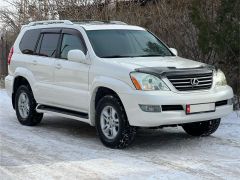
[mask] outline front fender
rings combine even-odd
[[[120,94],[124,93],[128,93],[130,91],[134,89],[129,85],[129,84],[118,79],[113,78],[104,76],[101,76],[94,79],[90,89],[91,99],[89,108],[90,116],[90,123],[93,127],[95,124],[95,101],[96,93],[99,87],[105,87],[110,89],[117,93],[120,98],[121,100],[121,98]]]
[[[133,90],[133,89],[129,84],[118,79],[113,78],[104,76],[100,76],[94,79],[90,89],[90,92],[93,93],[96,88],[99,87],[106,87],[110,89],[111,89],[117,93],[127,93],[131,90]]]

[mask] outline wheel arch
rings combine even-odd
[[[15,110],[15,97],[17,89],[22,85],[25,85],[29,87],[32,92],[32,90],[31,85],[29,79],[22,75],[16,75],[14,78],[13,82],[12,93],[12,105]]]
[[[114,95],[117,97],[118,97],[124,108],[125,109],[123,102],[121,98],[120,94],[128,91],[131,90],[131,87],[127,84],[119,80],[113,79],[108,77],[104,78],[103,77],[99,79],[103,80],[104,79],[106,81],[96,81],[92,84],[95,84],[92,86],[90,102],[89,109],[89,114],[90,124],[93,126],[95,126],[95,122],[96,106],[100,99],[106,95]]]

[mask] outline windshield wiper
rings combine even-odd
[[[146,55],[142,55],[130,56],[119,55],[105,56],[100,57],[102,58],[128,58],[132,57],[130,58],[141,57],[165,57],[165,55],[155,54],[150,54]]]
[[[114,55],[110,56],[104,56],[100,58],[122,58],[131,57],[133,56],[129,56],[117,55]]]
[[[147,54],[149,55],[144,55],[134,56],[137,57],[164,57],[166,55],[154,54]]]

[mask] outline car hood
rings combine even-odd
[[[108,59],[108,61],[110,61],[126,67],[131,69],[132,70],[139,68],[148,67],[167,67],[180,69],[183,68],[196,68],[201,67],[206,65],[206,64],[191,60],[179,57],[173,56],[175,57],[144,57],[128,58]]]

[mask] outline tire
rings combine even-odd
[[[214,133],[218,128],[220,124],[221,119],[216,119],[207,121],[200,122],[196,122],[192,123],[184,124],[182,126],[186,133],[193,136],[208,136]]]
[[[30,126],[34,126],[40,123],[43,117],[43,114],[41,113],[37,113],[36,110],[36,105],[37,105],[32,92],[29,86],[23,85],[21,85],[17,90],[15,98],[15,100],[16,114],[19,122],[23,125]],[[24,100],[25,98],[25,102]]]
[[[130,145],[134,140],[136,135],[136,127],[130,126],[123,106],[120,100],[116,97],[112,95],[107,95],[102,98],[99,102],[96,109],[96,127],[99,137],[101,141],[106,147],[113,148],[123,149]],[[111,118],[112,120],[112,128],[111,125]],[[106,116],[108,116],[108,120]],[[109,128],[104,128],[107,127]]]

